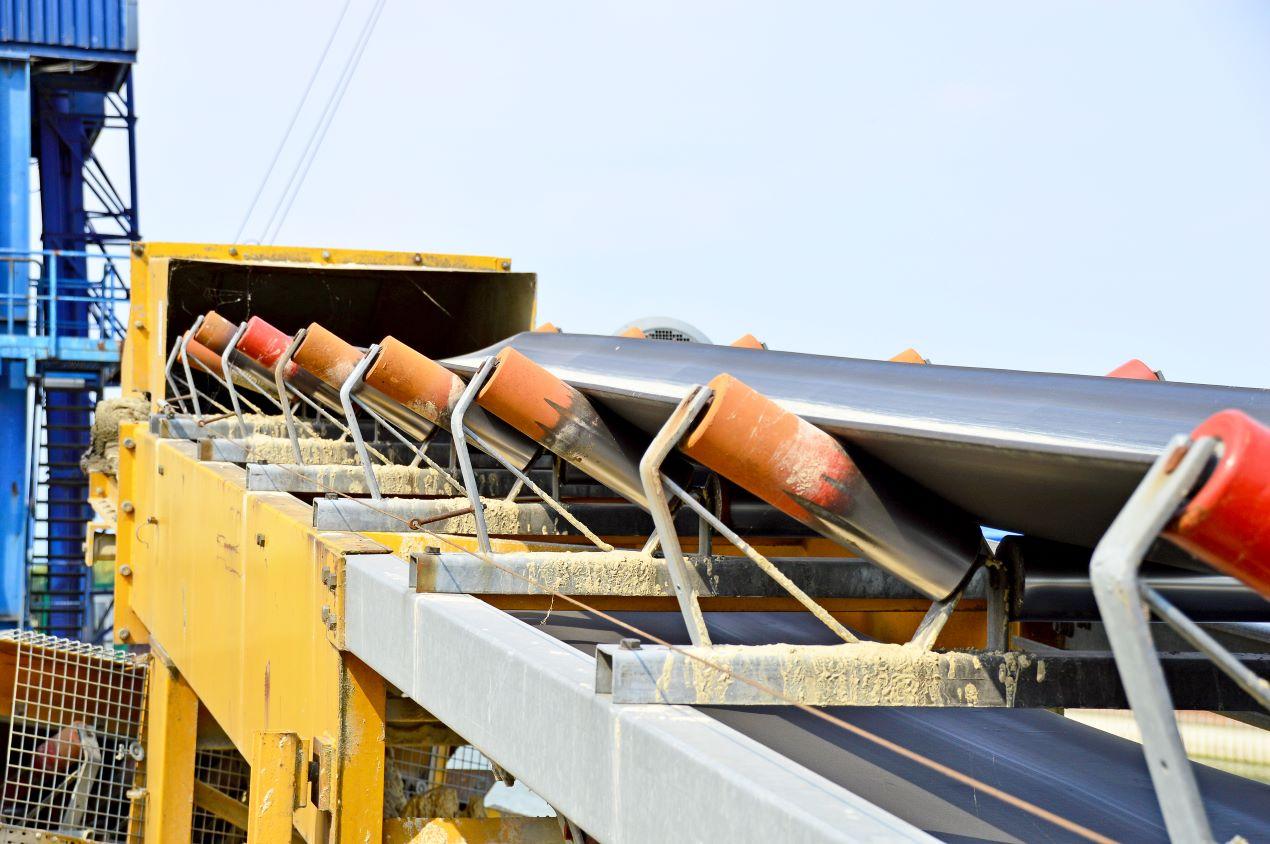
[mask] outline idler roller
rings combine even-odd
[[[1172,541],[1209,563],[1218,570],[1240,580],[1266,597],[1270,597],[1270,429],[1243,413],[1233,409],[1219,412],[1200,424],[1191,434],[1192,441],[1214,436],[1221,444],[1216,463],[1207,479],[1165,532]]]
[[[457,376],[431,359],[390,335],[382,341],[379,355],[364,375],[365,384],[429,422],[449,431],[454,406],[465,389],[465,383]],[[487,414],[478,406],[471,406],[465,415],[464,427],[478,436],[502,457],[521,470],[527,468],[537,450],[536,446],[505,424]]]
[[[248,320],[246,328],[238,343],[238,349],[251,358],[255,360],[272,372],[278,361],[291,343],[291,337],[259,317],[253,316]],[[290,362],[283,373],[285,378],[292,378],[298,367],[294,362]]]
[[[477,404],[609,488],[635,503],[648,507],[637,468],[646,443],[622,422],[605,420],[581,393],[514,349],[506,347],[498,355],[495,367],[476,398]]]
[[[712,379],[713,398],[701,419],[679,444],[687,455],[823,535],[851,547],[932,599],[944,599],[960,585],[979,554],[983,537],[973,519],[890,468],[864,455],[852,456],[836,439],[727,374]]]
[[[293,356],[293,361],[338,391],[365,353],[315,322],[308,327],[305,337]]]
[[[206,314],[193,339],[209,349],[218,355],[222,354],[239,328],[239,324],[230,321],[213,310]]]
[[[1164,380],[1161,374],[1139,359],[1135,358],[1129,360],[1107,373],[1106,377],[1134,380],[1159,381]]]

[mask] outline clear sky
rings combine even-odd
[[[1100,374],[1137,355],[1172,379],[1270,387],[1270,7],[1260,2],[1022,3],[462,2],[389,1],[277,243],[496,254],[540,275],[539,315],[571,331],[606,333],[631,318],[665,313],[694,323],[719,343],[751,331],[777,349],[884,358],[912,344],[936,363]],[[148,240],[232,240],[345,0],[142,0],[138,92],[142,228]],[[325,70],[244,237],[257,239],[374,0],[352,0]]]

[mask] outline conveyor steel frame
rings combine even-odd
[[[392,555],[346,556],[345,583],[345,643],[351,652],[600,841],[612,844],[651,841],[807,842],[934,841],[929,835],[711,718],[686,707],[623,706],[594,693],[595,660],[472,596],[417,594],[409,587],[407,564]]]

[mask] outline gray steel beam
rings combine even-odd
[[[419,591],[495,595],[543,594],[527,580],[565,594],[640,597],[674,596],[665,559],[633,551],[600,552],[580,550],[498,554],[498,565],[514,574],[490,565],[465,552],[412,553],[411,582]],[[778,558],[771,561],[810,596],[820,598],[834,597],[905,600],[923,600],[914,590],[860,558]],[[685,559],[696,571],[701,583],[700,596],[788,597],[788,593],[747,558],[688,555]],[[967,586],[967,597],[982,598],[984,574],[980,571]]]
[[[472,596],[417,594],[409,587],[406,563],[389,555],[357,555],[346,558],[345,635],[347,649],[601,842],[616,844],[657,841],[800,842],[859,842],[934,841],[928,834],[710,717],[686,707],[621,706],[594,692],[595,660]]]

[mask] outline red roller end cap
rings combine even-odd
[[[1126,362],[1109,372],[1106,377],[1136,380],[1161,381],[1160,374],[1140,359],[1135,358]]]
[[[290,343],[292,338],[260,318],[253,316],[248,320],[246,328],[238,344],[238,349],[249,357],[259,362],[271,371]],[[289,378],[297,368],[295,364],[290,363],[284,375]]]
[[[1215,437],[1223,443],[1219,461],[1212,473],[1167,531],[1169,538],[1223,572],[1242,581],[1266,597],[1270,597],[1270,429],[1243,413],[1232,409],[1216,413],[1192,432],[1192,438]]]

